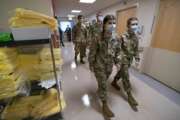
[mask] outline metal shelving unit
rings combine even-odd
[[[58,92],[58,94],[57,98],[59,102],[60,111],[61,109],[62,111],[61,98],[61,94],[62,88],[61,81],[58,77],[56,70],[56,66],[54,53],[53,48],[53,40],[52,42],[51,38],[46,38],[48,39],[31,40],[28,40],[14,41],[0,43],[0,47],[15,47],[29,45],[34,45],[45,44],[49,44],[51,54],[52,62],[53,67],[54,77],[56,81],[56,88]],[[56,120],[55,118],[59,118],[57,120],[61,120],[63,119],[62,112],[56,114],[52,116],[51,116],[48,118],[44,118],[41,120],[52,120],[53,117],[53,120]],[[31,120],[31,118],[26,118],[29,120]]]
[[[14,47],[24,45],[31,45],[44,44],[50,43],[50,39],[41,39],[37,40],[26,40],[16,41],[2,42],[0,43],[0,47]]]

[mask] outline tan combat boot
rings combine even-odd
[[[128,102],[132,109],[137,112],[139,110],[137,109],[138,103],[132,95],[130,91],[128,94]]]
[[[76,64],[77,64],[77,56],[75,55],[74,59]]]
[[[114,79],[112,83],[111,84],[116,90],[120,91],[121,89],[117,82],[119,80]]]
[[[106,101],[104,101],[103,104],[103,109],[102,107],[103,112],[103,116],[104,115],[108,117],[114,117],[114,113],[110,110],[109,106],[108,106]]]
[[[85,64],[84,60],[83,59],[82,57],[80,61],[81,64]]]

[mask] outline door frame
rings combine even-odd
[[[123,11],[134,8],[138,8],[138,5],[134,5],[120,9],[116,11],[116,14],[119,14],[117,13]]]
[[[118,13],[122,11],[123,11],[134,8],[138,8],[139,5],[137,4],[133,4],[135,5],[128,6],[124,8],[120,9],[116,11],[116,16],[118,16]]]
[[[154,16],[153,21],[151,27],[151,38],[150,45],[148,46],[152,47],[154,43],[155,38],[154,40],[155,36],[155,34],[158,23],[158,22],[160,18],[160,7],[162,0],[159,0],[159,2],[157,6],[159,7],[157,9],[156,7],[156,12],[157,12]]]

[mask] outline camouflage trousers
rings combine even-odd
[[[122,79],[123,87],[126,92],[130,92],[131,90],[131,86],[129,78],[129,70],[128,72],[130,65],[128,64],[122,64],[120,69],[115,76],[114,80],[118,81],[118,80]]]
[[[106,101],[107,99],[107,93],[108,89],[107,91],[107,85],[108,79],[112,71],[112,67],[108,69],[94,69],[94,73],[98,84],[98,95],[101,100],[102,101]]]
[[[74,47],[75,53],[76,58],[80,53],[80,57],[81,59],[86,56],[86,45],[87,47],[86,43],[75,43],[75,49]]]

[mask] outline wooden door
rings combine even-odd
[[[168,50],[178,52],[180,52],[180,0],[161,0],[160,3],[159,15],[158,18],[156,26],[154,33],[152,44],[152,47],[157,48],[159,48]]]
[[[133,7],[132,7],[118,11],[117,14],[117,30],[118,34],[120,34],[124,33],[127,29],[127,20],[131,17],[136,17],[137,7],[135,6]]]

